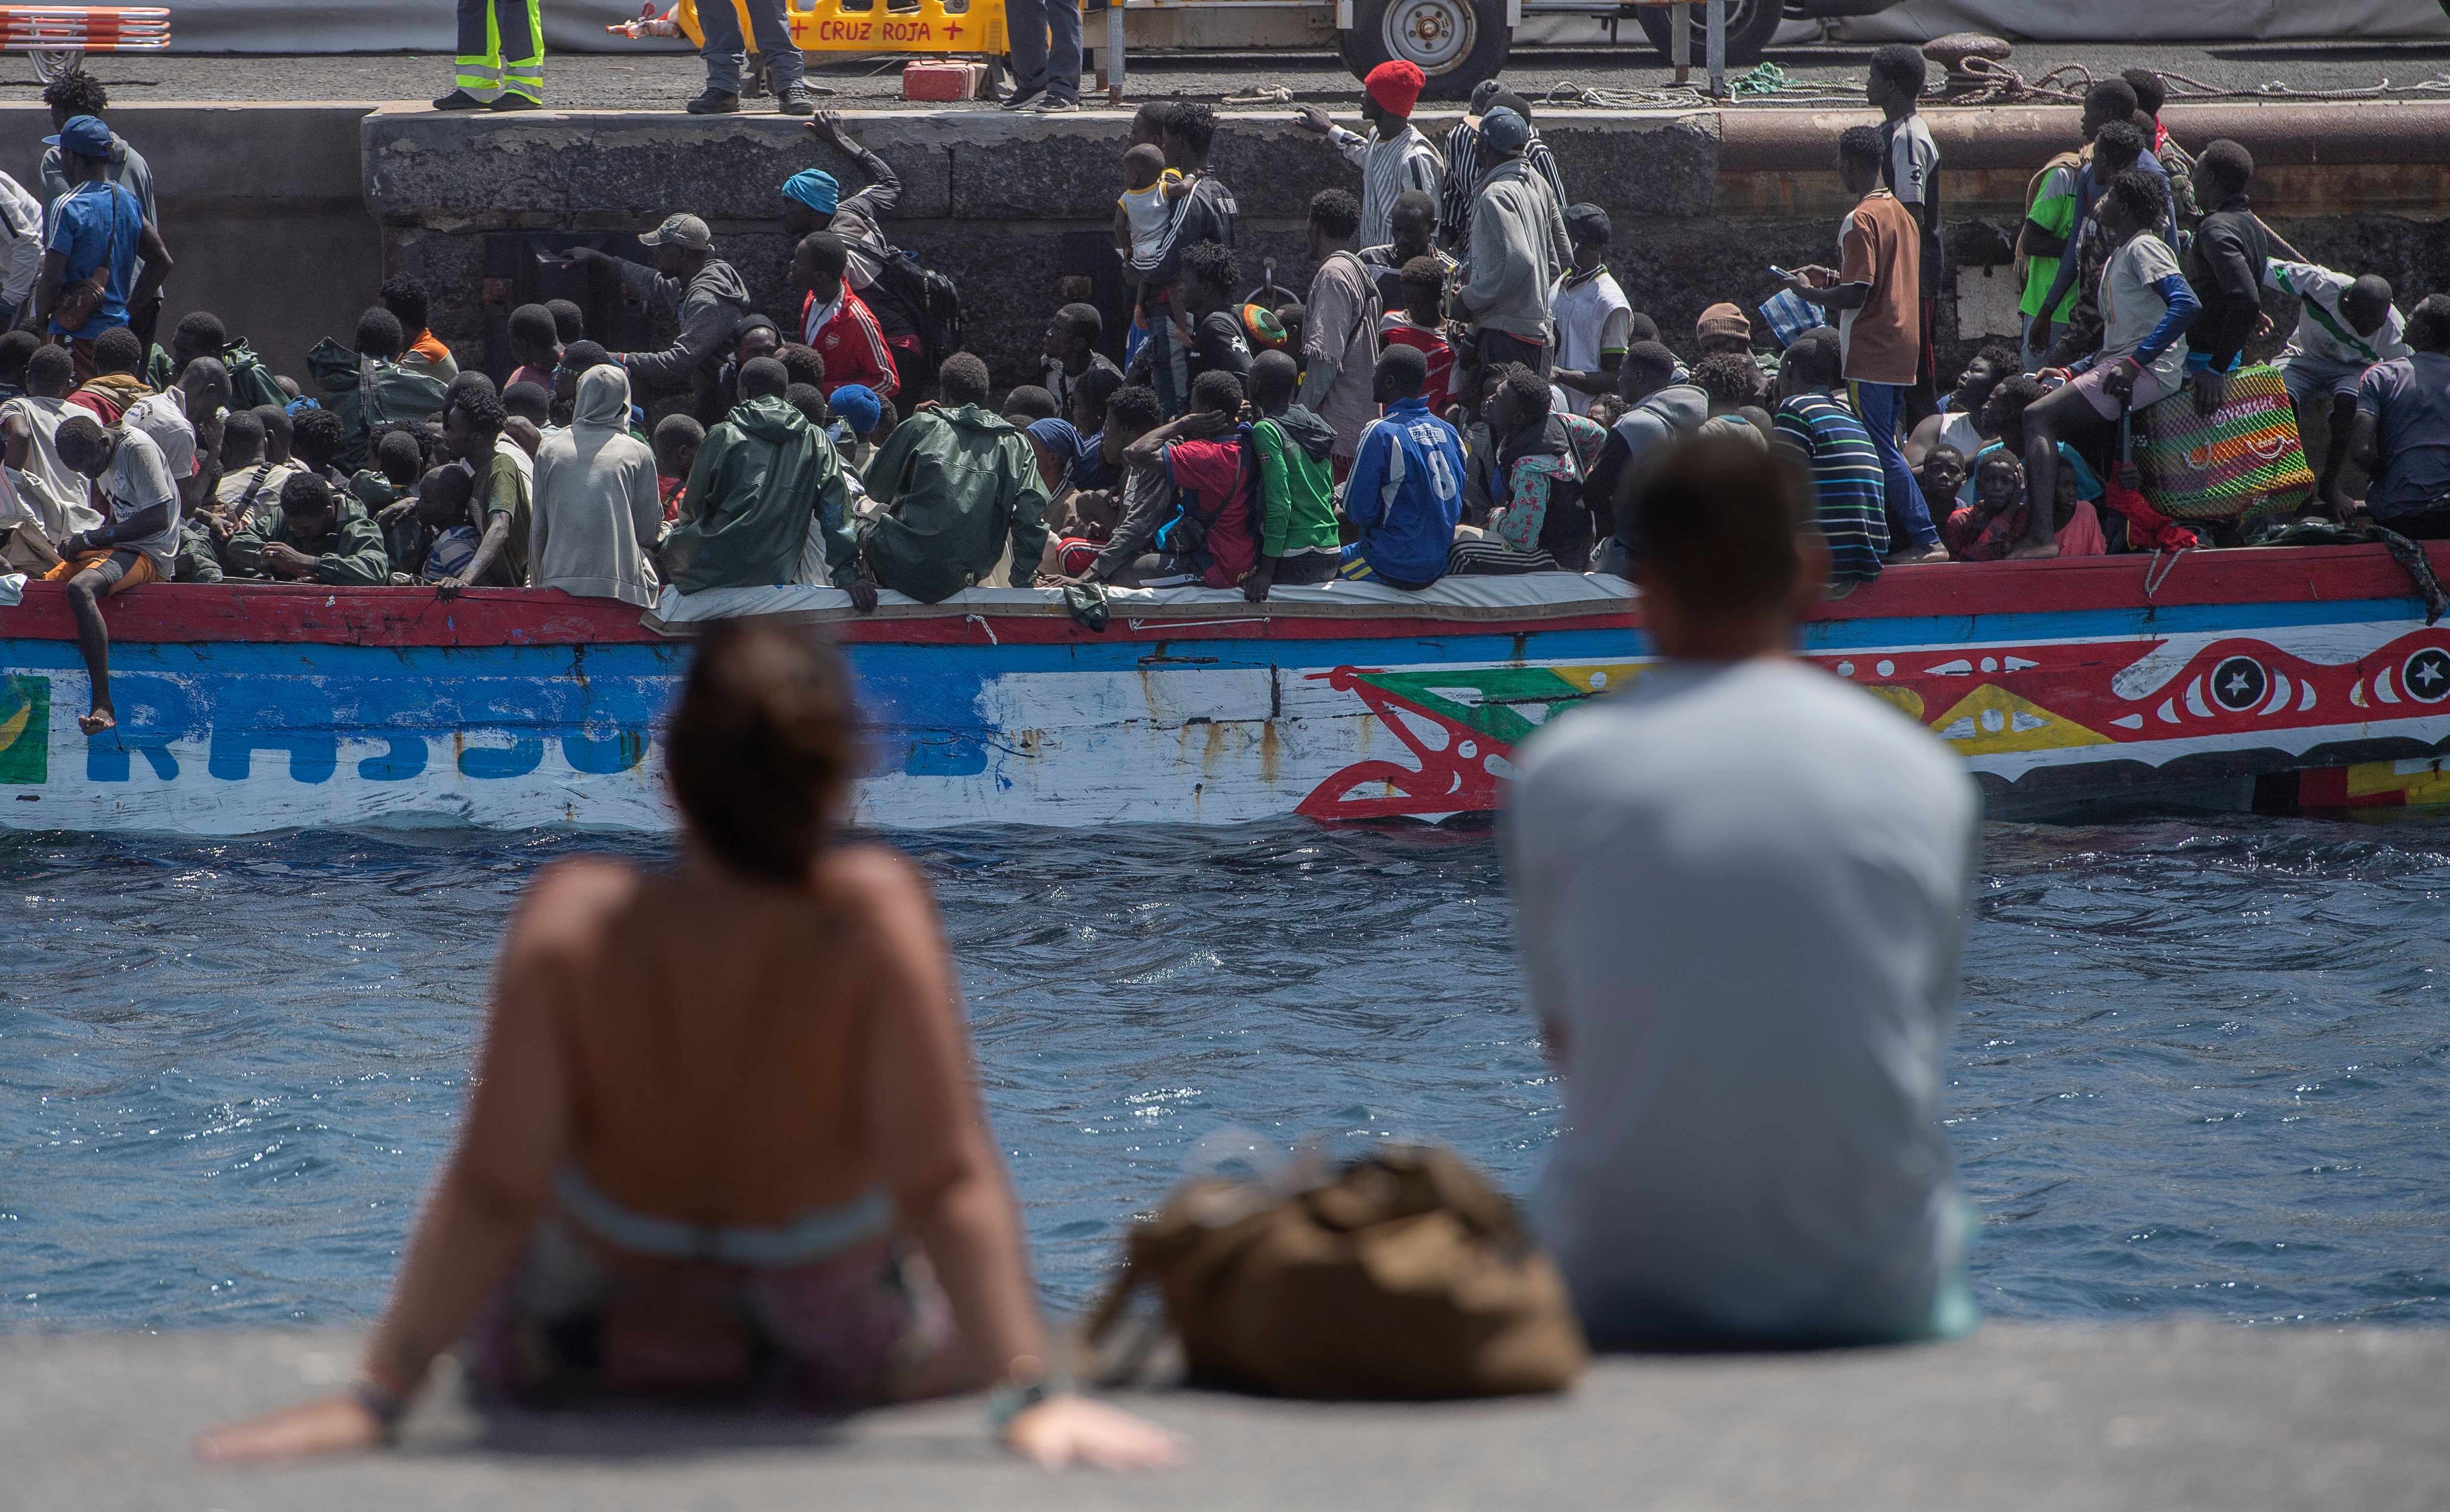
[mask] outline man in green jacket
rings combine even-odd
[[[1332,451],[1336,433],[1326,420],[1293,400],[1299,378],[1293,359],[1282,351],[1261,353],[1250,374],[1250,399],[1262,416],[1251,428],[1256,458],[1261,535],[1257,567],[1242,586],[1247,601],[1265,602],[1273,586],[1315,586],[1337,577],[1342,564],[1340,538],[1334,510]]]
[[[381,586],[389,583],[390,566],[380,531],[354,501],[336,494],[322,477],[299,473],[283,483],[278,511],[258,510],[232,537],[224,553],[234,571],[261,573],[277,581],[312,582],[329,586]]]
[[[737,375],[742,400],[707,435],[689,475],[681,514],[663,550],[671,583],[685,594],[726,587],[793,584],[813,516],[824,533],[826,568],[836,587],[852,587],[857,575],[843,471],[830,440],[783,397],[790,379],[781,361],[761,357],[743,365]]]
[[[866,467],[865,487],[884,511],[864,524],[860,539],[860,575],[924,603],[937,603],[991,576],[1008,539],[1012,563],[1025,575],[1040,561],[1046,535],[1043,515],[1048,497],[1031,447],[1021,431],[985,408],[990,379],[984,364],[977,356],[959,352],[943,363],[939,376],[941,404],[903,419]]]

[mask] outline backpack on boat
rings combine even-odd
[[[1093,1315],[1085,1336],[1092,1346],[1110,1333],[1138,1289],[1155,1284],[1195,1385],[1321,1400],[1428,1400],[1553,1391],[1573,1384],[1587,1365],[1587,1349],[1561,1273],[1524,1235],[1512,1205],[1449,1149],[1390,1147],[1346,1166],[1332,1178],[1291,1194],[1267,1182],[1195,1179],[1175,1191],[1157,1218],[1137,1225],[1127,1239],[1125,1268]]]
[[[964,339],[963,318],[957,284],[947,276],[922,266],[913,253],[896,247],[879,262],[876,277],[866,292],[871,297],[879,294],[896,303],[917,336],[929,373],[962,347]]]
[[[285,406],[289,400],[270,370],[243,339],[229,341],[219,355],[228,373],[232,395],[232,409],[246,409],[265,405]],[[173,359],[165,348],[156,343],[148,355],[146,375],[148,385],[165,392],[175,382]]]
[[[339,463],[351,472],[365,464],[368,436],[377,426],[402,421],[421,424],[442,412],[449,387],[429,372],[370,358],[327,338],[309,352],[309,374],[321,388],[330,408],[340,417],[347,430]]]
[[[2248,523],[2271,513],[2295,511],[2311,497],[2317,481],[2306,462],[2291,401],[2280,374],[2266,364],[2243,367],[2230,377],[2223,403],[2207,417],[2197,413],[2193,394],[2188,387],[2135,414],[2131,448],[2147,498],[2160,513],[2178,519]]]

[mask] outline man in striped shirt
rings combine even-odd
[[[1824,325],[1803,334],[1786,351],[1779,373],[1779,400],[1774,418],[1774,447],[1804,467],[1811,477],[1818,523],[1829,546],[1831,583],[1849,584],[1876,580],[1889,544],[1881,458],[1862,422],[1833,391],[1842,384],[1842,357],[1837,331]]]
[[[1439,188],[1438,244],[1449,252],[1462,250],[1469,235],[1471,210],[1482,178],[1499,156],[1488,150],[1482,141],[1481,124],[1490,109],[1511,108],[1527,123],[1533,122],[1530,105],[1521,97],[1491,79],[1475,87],[1467,117],[1449,132],[1444,148],[1445,174]],[[1570,202],[1551,152],[1533,123],[1528,143],[1522,155],[1526,166],[1548,183],[1558,211],[1551,237],[1560,268],[1571,264],[1571,248],[1561,208]]]
[[[1369,138],[1332,124],[1326,112],[1312,105],[1300,107],[1297,124],[1305,130],[1327,137],[1350,162],[1362,168],[1360,245],[1373,247],[1392,241],[1390,218],[1397,197],[1409,189],[1435,194],[1445,166],[1436,147],[1411,125],[1409,118],[1426,81],[1418,66],[1399,58],[1380,65],[1367,75],[1361,112],[1373,130]]]

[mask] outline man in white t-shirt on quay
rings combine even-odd
[[[1595,1343],[1796,1346],[1961,1336],[1976,1320],[1963,1270],[1969,1219],[1938,1117],[1981,803],[1962,761],[1889,704],[1792,656],[1796,621],[1823,595],[1827,562],[1803,475],[1758,446],[1707,437],[1679,443],[1649,479],[1639,503],[1645,548],[1637,573],[1647,634],[1664,663],[1630,688],[1560,719],[1526,744],[1506,823],[1507,859],[1530,999],[1562,1076],[1565,1127],[1542,1179],[1536,1221]]]
[[[1630,344],[1631,303],[1605,263],[1612,229],[1604,209],[1593,204],[1578,204],[1565,208],[1564,215],[1572,250],[1572,266],[1551,286],[1549,303],[1557,333],[1557,355],[1551,378],[1555,385],[1585,395],[1611,393],[1616,388],[1617,371]]]

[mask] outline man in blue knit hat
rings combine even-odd
[[[829,230],[842,239],[849,254],[847,282],[874,313],[901,371],[922,372],[924,352],[912,317],[888,288],[875,288],[881,268],[893,254],[880,223],[895,208],[904,185],[890,164],[843,132],[840,113],[828,110],[808,121],[807,130],[853,159],[871,181],[868,186],[845,197],[834,175],[821,168],[803,169],[787,180],[781,187],[783,229],[795,241],[816,230]]]

